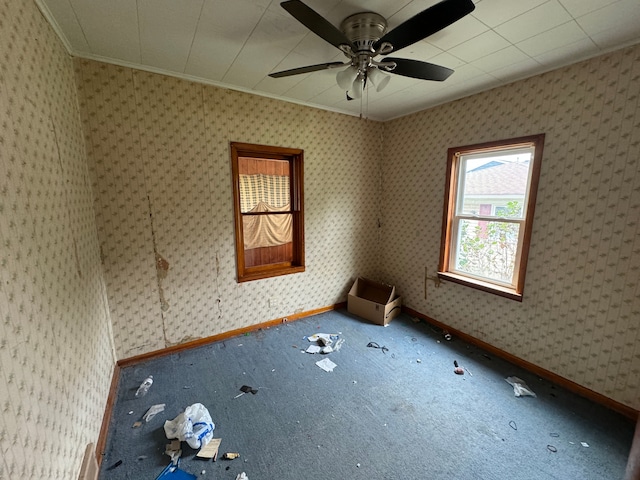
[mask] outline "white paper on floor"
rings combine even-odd
[[[514,392],[515,397],[528,396],[536,397],[536,395],[527,385],[523,380],[514,376],[512,376],[505,379],[509,384],[513,386]]]
[[[332,372],[333,370],[337,365],[329,359],[327,358],[326,358],[322,360],[317,362],[316,361],[316,365],[327,372]]]

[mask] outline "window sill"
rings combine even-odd
[[[486,292],[517,301],[522,302],[523,297],[522,293],[508,287],[504,287],[474,279],[450,272],[438,272],[438,277],[443,280],[450,281]]]
[[[285,267],[260,268],[252,271],[246,271],[242,274],[238,276],[238,283],[269,278],[285,275],[304,272],[305,270],[305,266],[289,266]]]

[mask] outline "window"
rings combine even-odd
[[[231,146],[234,204],[237,277],[238,282],[254,280],[304,271],[303,172],[303,150],[232,142]]]
[[[517,300],[522,301],[527,260],[531,235],[544,139],[544,134],[476,145],[448,149],[447,178],[440,263],[438,275],[445,279]]]

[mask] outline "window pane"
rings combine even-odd
[[[455,270],[477,276],[510,284],[512,283],[518,243],[518,237],[521,224],[493,221],[459,220],[458,243],[455,250],[457,256],[454,260]]]
[[[506,216],[514,218],[524,218],[524,208],[530,168],[531,152],[524,152],[520,151],[509,155],[479,156],[470,155],[462,157],[461,170],[462,183],[461,198],[458,214],[469,215],[494,216]]]

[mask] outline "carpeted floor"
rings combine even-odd
[[[448,342],[432,327],[401,314],[387,328],[368,323],[343,311],[334,311],[128,367],[121,372],[100,479],[155,479],[171,461],[163,452],[168,442],[162,425],[196,402],[206,406],[215,424],[214,438],[222,438],[220,453],[239,452],[237,460],[204,461],[195,457],[196,452],[183,441],[180,468],[204,479],[234,479],[243,471],[250,480],[299,480],[308,478],[418,480],[431,479],[534,480],[615,480],[623,477],[635,426],[632,421],[540,379],[455,338]],[[337,333],[344,342],[340,350],[326,355],[302,353],[311,343],[304,337],[318,333]],[[520,376],[537,397],[517,397],[505,377]],[[151,405],[166,403],[166,410],[138,428],[132,428]],[[148,374],[155,378],[147,396],[135,398],[135,391]],[[326,357],[338,365],[329,374],[315,364]],[[467,370],[463,376],[454,374],[454,361]],[[238,396],[243,384],[258,390]],[[387,349],[367,347],[371,341]]]

